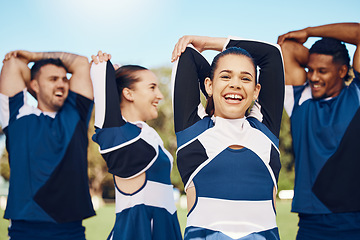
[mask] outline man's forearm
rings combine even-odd
[[[80,65],[78,64],[88,64],[88,61],[86,57],[75,54],[64,52],[42,52],[41,55],[41,59],[55,58],[59,58],[63,63],[66,67],[70,73],[73,73],[75,69]]]
[[[20,59],[22,59],[28,63],[31,62],[35,62],[43,59],[47,59],[52,58],[57,59],[57,58],[61,60],[70,73],[73,73],[76,68],[82,65],[84,65],[88,64],[88,60],[86,57],[70,53],[64,52],[33,52],[22,50],[19,50],[11,52],[5,56],[5,60],[7,60],[11,58],[12,57],[17,57]]]
[[[313,27],[309,27],[305,29],[308,34],[309,37],[329,37],[337,39],[344,42],[356,45],[360,45],[360,23],[334,23],[336,24],[331,24]]]

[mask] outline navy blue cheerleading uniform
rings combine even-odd
[[[108,166],[110,173],[121,178],[131,179],[145,172],[146,178],[144,185],[133,194],[123,193],[115,184],[116,212],[115,226],[107,239],[125,240],[142,239],[167,240],[171,239],[178,240],[182,239],[173,193],[173,187],[170,180],[170,175],[173,159],[170,153],[164,148],[162,140],[155,130],[142,121],[131,123],[126,121],[122,118],[119,101],[119,94],[117,89],[114,69],[110,61],[91,65],[91,76],[95,91],[95,122],[96,132],[92,139],[99,144],[101,153]]]
[[[88,142],[87,131],[93,105],[93,101],[71,91],[61,109],[56,113],[44,113],[26,103],[26,89],[12,97],[8,97],[1,94],[1,122],[6,138],[6,147],[9,154],[10,176],[10,182],[8,200],[4,218],[12,220],[9,233],[12,240],[22,235],[12,235],[14,229],[28,228],[29,232],[41,233],[33,239],[47,238],[56,239],[51,237],[56,235],[60,238],[66,236],[70,239],[84,239],[84,230],[81,224],[82,219],[95,215],[91,201],[89,190],[87,168],[87,150]],[[82,238],[71,238],[71,235],[61,235],[63,230],[68,230],[78,227],[82,233]],[[44,224],[43,230],[31,227],[35,222],[38,227]],[[31,239],[31,235],[25,235],[26,239]],[[42,231],[45,229],[53,229],[53,231]]]
[[[196,202],[188,214],[187,226],[185,232],[185,239],[242,239],[279,239],[278,229],[276,225],[276,215],[273,203],[273,190],[277,188],[277,181],[281,165],[279,157],[278,140],[283,106],[284,88],[284,75],[281,52],[279,46],[257,41],[229,39],[226,48],[233,47],[240,47],[246,50],[252,55],[260,69],[259,81],[262,86],[258,100],[252,108],[248,116],[240,119],[226,119],[206,116],[204,109],[200,102],[200,88],[206,96],[204,89],[204,79],[209,75],[210,65],[198,51],[191,47],[187,47],[185,51],[175,63],[172,76],[174,88],[173,95],[175,130],[178,144],[177,157],[178,168],[186,190],[192,182],[196,188]],[[244,146],[238,150],[230,149],[231,145]]]
[[[322,99],[313,99],[310,86],[307,82],[302,86],[286,86],[285,108],[291,120],[291,129],[295,159],[295,180],[294,197],[291,211],[299,213],[300,219],[299,225],[301,230],[303,226],[310,229],[319,226],[318,233],[326,231],[330,233],[327,239],[336,239],[346,237],[346,235],[337,236],[330,232],[335,231],[356,232],[356,239],[360,237],[360,193],[357,189],[360,181],[359,171],[360,167],[358,140],[360,132],[360,86],[359,73],[355,71],[355,77],[350,85],[344,87],[337,97]],[[321,222],[321,225],[315,224]]]

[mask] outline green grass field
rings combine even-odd
[[[97,210],[97,215],[84,221],[84,224],[86,228],[86,234],[87,240],[101,240],[106,239],[113,226],[114,221],[115,217],[114,210],[114,204],[109,204]],[[280,235],[282,240],[294,240],[296,235],[297,229],[297,225],[298,219],[297,214],[290,213],[291,201],[279,200],[277,202],[277,222],[279,229]],[[7,234],[7,229],[9,222],[1,218],[0,221],[0,240],[8,239]],[[178,216],[182,232],[183,232],[186,225],[186,209],[178,209]],[[4,213],[3,210],[0,210],[1,217]]]

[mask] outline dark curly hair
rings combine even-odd
[[[311,54],[313,53],[329,55],[333,56],[333,63],[336,63],[341,65],[345,65],[348,67],[348,71],[345,77],[344,78],[345,81],[349,80],[350,58],[348,51],[344,43],[343,43],[339,40],[331,38],[322,38],[314,43],[310,49],[309,48],[309,53]]]

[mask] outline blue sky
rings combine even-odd
[[[359,14],[360,4],[359,0],[326,1],[306,0],[293,2],[287,1],[250,0],[246,1],[238,0],[186,0],[182,1],[164,0],[70,0],[53,1],[49,0],[15,0],[0,2],[0,58],[2,59],[6,53],[12,50],[21,49],[32,51],[65,51],[80,54],[89,57],[101,49],[112,54],[114,62],[122,64],[139,64],[151,68],[163,66],[171,66],[170,59],[173,46],[182,35],[189,34],[223,37],[229,35],[262,40],[275,43],[279,35],[292,30],[300,29],[305,27],[337,22],[360,22]],[[355,47],[350,47],[350,52],[353,53]],[[311,41],[305,44],[310,46]],[[208,59],[213,55],[209,54]]]

